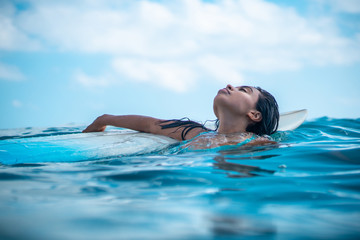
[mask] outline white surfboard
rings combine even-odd
[[[177,142],[176,140],[163,136],[137,132],[132,130],[122,129],[112,130],[110,127],[110,131],[90,133],[79,133],[79,132],[60,135],[37,136],[21,138],[11,138],[0,141],[0,163],[5,164],[44,162],[67,162],[107,158],[115,156],[126,156],[136,154],[145,154],[164,149],[166,147]],[[279,131],[285,131],[292,130],[298,127],[305,121],[307,114],[307,109],[280,114]],[[38,131],[42,133],[47,131]]]
[[[161,150],[173,143],[177,141],[167,137],[133,131],[122,129],[120,130],[103,132],[89,133],[79,133],[50,136],[45,136],[14,139],[8,139],[0,141],[0,163],[7,164],[45,162],[74,162],[86,160],[107,158],[117,156],[124,156],[145,154]]]
[[[278,131],[287,131],[296,129],[298,127],[305,121],[308,114],[308,113],[307,109],[303,109],[301,110],[300,110],[284,113],[280,115],[280,117]]]

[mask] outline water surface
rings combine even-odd
[[[358,239],[360,235],[360,119],[332,119],[324,117],[307,122],[294,131],[276,133],[273,137],[278,141],[279,145],[256,147],[241,147],[236,149],[215,151],[202,151],[177,153],[166,148],[173,142],[142,134],[134,136],[134,132],[129,132],[114,142],[114,136],[107,134],[97,148],[84,147],[84,139],[80,133],[83,127],[39,128],[0,130],[0,239],[190,239]],[[87,141],[96,141],[96,135]]]

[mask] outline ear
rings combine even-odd
[[[261,112],[260,112],[256,110],[252,110],[248,113],[248,117],[253,121],[256,122],[260,122],[262,120],[262,116]]]

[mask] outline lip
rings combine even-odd
[[[218,93],[222,93],[229,94],[230,96],[230,91],[228,89],[224,88],[222,90],[221,88],[218,92]]]

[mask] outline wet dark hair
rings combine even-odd
[[[254,87],[260,92],[258,101],[256,105],[256,110],[258,110],[262,115],[262,119],[261,121],[254,124],[249,125],[246,130],[246,131],[256,133],[254,134],[261,135],[270,135],[276,132],[278,127],[279,121],[279,114],[278,105],[275,99],[270,93],[265,90],[260,88],[261,87]]]
[[[202,124],[193,121],[188,118],[183,118],[181,119],[176,119],[160,121],[160,125],[162,129],[174,128],[178,128],[173,132],[175,132],[183,128],[181,134],[182,140],[185,140],[185,136],[186,136],[188,132],[195,128],[200,128],[206,131],[211,131],[211,130],[207,128]]]

